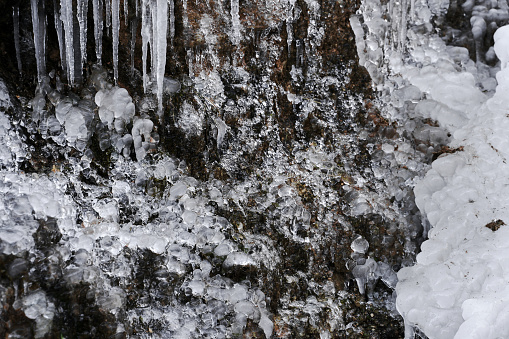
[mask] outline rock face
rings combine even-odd
[[[104,338],[108,337],[283,338],[402,338],[402,322],[394,308],[395,271],[412,263],[425,234],[412,192],[413,180],[440,151],[447,138],[430,119],[416,119],[408,126],[389,121],[378,107],[368,72],[359,65],[350,18],[361,3],[353,1],[203,1],[171,0],[168,4],[168,28],[161,112],[157,102],[156,76],[143,78],[142,4],[136,1],[120,2],[118,59],[113,56],[114,33],[104,18],[102,68],[96,67],[92,6],[88,10],[87,59],[74,87],[68,87],[54,25],[54,1],[44,2],[48,22],[46,64],[49,76],[35,87],[37,68],[28,3],[1,3],[0,52],[5,59],[0,68],[5,84],[0,93],[7,93],[0,119],[7,136],[0,138],[9,151],[0,158],[2,209],[14,221],[0,220],[0,288],[2,304],[0,335],[26,337]],[[11,6],[20,6],[20,39],[23,75],[18,76]],[[401,105],[411,105],[411,96],[402,95]],[[114,64],[119,64],[117,87],[114,83]],[[153,54],[146,62],[150,71]]]

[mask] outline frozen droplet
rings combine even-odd
[[[365,254],[369,247],[369,245],[368,241],[361,236],[358,236],[351,244],[351,249],[355,252]]]

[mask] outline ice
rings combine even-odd
[[[152,48],[152,21],[150,1],[148,0],[142,0],[142,25],[141,29],[142,45],[142,61],[143,83],[143,87],[146,94],[148,87],[147,63],[148,55],[148,44],[150,44]]]
[[[125,23],[126,28],[128,24],[129,10],[128,12],[129,5],[128,0],[124,0],[123,3],[123,11]]]
[[[232,35],[231,40],[234,45],[238,45],[240,41],[241,37],[241,26],[239,14],[239,0],[231,0],[231,11],[232,31]]]
[[[365,254],[368,248],[369,248],[369,244],[368,241],[361,236],[359,236],[352,242],[351,246],[352,250],[359,253]]]
[[[235,312],[245,315],[247,318],[252,319],[256,321],[259,321],[260,317],[260,313],[259,311],[251,301],[239,301],[239,302],[235,304],[234,308]]]
[[[153,122],[148,119],[139,119],[134,122],[132,130],[133,141],[137,159],[139,161],[143,160],[146,154],[149,149],[151,142],[151,134],[153,127]]]
[[[220,149],[223,143],[224,138],[227,130],[227,126],[224,121],[217,117],[215,117],[214,120],[216,125],[217,131],[216,141],[217,143],[217,148]]]
[[[132,121],[135,113],[135,107],[131,97],[125,88],[113,87],[111,90],[103,89],[98,91],[95,96],[95,102],[99,108],[99,116],[102,122],[106,123],[110,129],[115,129],[118,133],[122,133],[128,123]]]
[[[105,0],[104,5],[105,3],[105,21],[106,31],[108,36],[111,36],[111,32],[110,30],[112,18],[112,0]]]
[[[114,79],[116,85],[118,81],[118,55],[119,35],[120,27],[119,8],[119,4],[120,0],[111,0],[111,12],[112,18],[111,22],[112,26],[113,46],[113,57]]]
[[[181,85],[179,81],[178,80],[167,77],[165,77],[164,80],[164,93],[167,94],[172,94],[177,93],[180,91],[181,87]]]
[[[230,253],[225,260],[223,264],[225,267],[246,266],[256,266],[256,262],[255,261],[252,257],[247,254],[240,252],[233,252],[235,253]]]
[[[81,70],[83,67],[86,63],[87,59],[87,54],[86,50],[87,42],[87,28],[88,6],[89,0],[77,0],[77,15],[80,31],[79,40],[80,38],[80,43],[81,65]]]
[[[31,0],[31,5],[32,21],[34,37],[35,52],[37,68],[38,80],[41,81],[46,74],[46,19],[44,1],[40,0]]]
[[[68,81],[70,85],[74,85],[75,75],[74,45],[73,17],[73,13],[72,0],[60,0],[60,6],[61,10],[60,17],[63,23],[65,40],[65,47],[66,55],[65,59],[67,63],[66,68]]]
[[[106,290],[99,295],[96,300],[98,307],[103,310],[114,314],[118,308],[121,308],[125,303],[126,296],[124,291],[118,287],[113,287],[107,290]]]
[[[51,328],[52,321],[54,316],[55,308],[54,304],[48,300],[44,292],[39,290],[39,291],[33,293],[26,296],[23,300],[23,310],[27,318],[35,320],[36,324],[36,328],[34,336],[36,338],[43,338]]]
[[[99,200],[93,207],[95,211],[99,214],[100,217],[106,220],[111,221],[117,222],[118,220],[118,208],[117,204],[114,200],[104,199],[103,200]]]
[[[22,74],[22,67],[20,51],[20,43],[19,22],[19,5],[16,4],[13,8],[13,28],[16,56],[17,64],[19,73]]]
[[[177,122],[177,126],[185,132],[185,134],[189,136],[194,135],[198,136],[201,133],[204,121],[204,116],[199,112],[189,103],[186,101],[182,104],[179,116]]]
[[[167,37],[168,11],[168,5],[167,0],[157,0],[156,15],[156,19],[153,28],[155,28],[153,37],[156,48],[156,55],[151,55],[156,61],[156,72],[157,92],[159,115],[161,116],[163,112],[163,96],[164,78],[166,62]]]
[[[231,253],[231,249],[229,245],[226,243],[221,243],[223,244],[219,244],[214,250],[214,254],[217,256],[223,256],[225,257]]]
[[[66,54],[65,39],[64,35],[63,24],[60,15],[60,4],[57,0],[53,0],[54,16],[54,23],[58,41],[59,47],[59,52],[62,70],[66,73],[66,69],[67,65],[66,60]]]
[[[103,6],[104,8],[103,0],[92,0],[93,6],[94,29],[95,47],[97,62],[100,65],[102,62],[102,47],[103,25]]]
[[[175,15],[174,0],[168,0],[169,10],[169,29],[171,44],[173,47],[173,43],[175,35]]]
[[[416,101],[415,116],[437,120],[441,128],[424,126],[413,130],[415,138],[424,141],[446,142],[457,151],[437,157],[423,179],[417,183],[414,190],[416,203],[431,225],[427,240],[423,243],[415,265],[401,269],[397,275],[399,280],[396,286],[398,310],[403,316],[407,325],[407,338],[412,334],[411,326],[417,327],[431,338],[494,338],[507,336],[508,329],[503,319],[507,318],[505,307],[509,294],[503,282],[508,279],[507,256],[502,251],[507,248],[507,227],[493,228],[493,225],[509,218],[506,206],[509,199],[503,187],[507,169],[506,158],[507,142],[502,136],[509,125],[502,117],[508,113],[506,101],[509,85],[509,78],[506,68],[509,57],[508,28],[503,26],[496,33],[494,50],[501,62],[501,70],[497,74],[498,85],[492,98],[482,93],[477,84],[488,90],[493,88],[493,78],[481,78],[464,49],[446,48],[439,39],[428,36],[428,46],[412,47],[411,58],[403,61],[391,59],[392,70],[398,70],[404,79],[424,93],[423,100],[417,95],[408,96],[392,91],[395,107],[401,107],[409,100]],[[361,291],[365,283],[369,287],[369,278],[378,276],[390,287],[397,281],[390,267],[367,258],[365,263],[359,262],[352,270]],[[473,16],[471,23],[476,45],[484,36],[491,16]],[[383,146],[381,147],[398,162],[405,160],[397,154],[402,150]],[[445,6],[442,2],[430,3],[432,13],[441,12]],[[353,21],[354,31],[359,35],[360,22]],[[450,137],[443,134],[444,129],[450,133]],[[364,53],[367,63],[370,56]],[[455,63],[461,67],[450,67]]]
[[[509,60],[509,39],[507,39],[509,32],[509,26],[503,26],[496,31],[493,38],[495,43],[494,48],[496,54],[501,63],[502,70],[506,68]]]

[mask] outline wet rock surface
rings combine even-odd
[[[391,120],[377,94],[373,92],[369,73],[359,65],[350,19],[361,3],[353,1],[300,1],[239,3],[240,40],[232,30],[231,2],[174,1],[175,33],[168,47],[166,73],[170,78],[164,100],[164,115],[158,116],[155,95],[143,93],[140,57],[135,58],[133,71],[128,62],[120,63],[119,86],[126,88],[136,107],[136,114],[117,125],[102,116],[96,104],[99,86],[113,85],[109,36],[104,34],[104,69],[95,69],[93,46],[89,48],[83,83],[72,88],[62,84],[66,74],[60,70],[55,33],[49,30],[47,68],[56,70],[45,87],[34,83],[35,64],[28,5],[20,4],[24,76],[17,75],[12,37],[5,32],[12,20],[10,4],[2,5],[5,20],[1,20],[0,51],[7,61],[0,66],[0,74],[10,91],[12,104],[3,110],[24,154],[2,167],[2,207],[15,223],[26,223],[28,243],[16,247],[1,233],[0,288],[2,305],[0,336],[61,338],[232,337],[257,338],[403,338],[403,323],[394,306],[395,271],[412,264],[426,231],[412,193],[414,181],[439,154],[446,152],[447,135],[431,119]],[[62,96],[84,110],[80,133],[54,122],[60,109],[54,96]],[[121,17],[119,59],[130,60],[130,30],[136,21],[134,1],[129,1],[128,26]],[[43,93],[40,120],[34,119],[33,93]],[[41,178],[51,182],[51,198],[40,207],[36,200],[50,193]],[[400,110],[413,109],[416,104],[402,94]],[[134,40],[134,55],[141,55],[141,39]],[[36,313],[31,307],[34,294],[42,306]],[[153,128],[139,127],[141,119]],[[10,180],[9,173],[21,176]]]

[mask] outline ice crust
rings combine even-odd
[[[504,136],[509,126],[507,102],[509,95],[509,72],[506,66],[509,59],[509,26],[501,27],[496,31],[494,51],[500,62],[500,67],[491,69],[482,63],[474,64],[465,49],[448,46],[432,32],[429,14],[448,8],[446,3],[432,2],[427,5],[415,3],[410,6],[408,31],[394,39],[395,46],[406,46],[405,50],[384,45],[383,34],[402,33],[396,24],[382,20],[381,13],[392,7],[393,11],[398,4],[391,2],[386,7],[376,0],[364,2],[361,9],[363,23],[357,16],[351,19],[361,63],[366,66],[374,81],[374,86],[382,92],[390,88],[391,97],[386,101],[394,108],[402,107],[405,102],[414,102],[409,113],[437,121],[442,129],[450,133],[449,147],[458,151],[438,157],[424,177],[415,187],[415,202],[431,226],[415,265],[403,268],[398,272],[397,295],[397,308],[406,321],[406,338],[414,338],[412,327],[420,329],[428,338],[504,338],[509,336],[508,318],[509,290],[506,286],[509,278],[508,261],[509,228],[504,224],[509,220],[507,183],[509,144]],[[477,45],[486,33],[486,21],[493,22],[498,15],[507,16],[507,4],[483,13],[481,7],[473,9],[473,2],[467,2],[462,6],[472,13],[472,32]],[[351,244],[353,249],[362,250],[359,242]],[[388,68],[378,67],[385,58]],[[430,131],[421,131],[420,138],[424,138]],[[418,30],[417,25],[428,26],[427,30]],[[384,152],[393,152],[393,148],[385,147]],[[478,48],[478,60],[484,59]]]
[[[242,252],[237,244],[225,238],[225,232],[232,232],[232,226],[227,220],[212,213],[207,195],[191,197],[200,184],[196,179],[186,176],[177,160],[165,157],[150,165],[132,161],[128,158],[118,157],[112,169],[111,193],[100,189],[95,192],[72,176],[63,175],[58,169],[47,174],[26,174],[16,171],[18,162],[23,160],[23,144],[12,131],[12,126],[7,117],[0,111],[0,250],[3,254],[20,256],[34,250],[36,234],[41,225],[52,225],[61,238],[56,250],[46,259],[62,266],[62,280],[71,286],[87,283],[91,286],[91,295],[99,309],[116,316],[125,310],[126,294],[124,289],[110,284],[109,278],[126,279],[135,273],[128,251],[150,251],[161,256],[165,261],[160,269],[163,274],[174,274],[181,279],[178,288],[186,295],[208,300],[200,306],[173,303],[155,308],[147,308],[142,300],[127,313],[127,320],[133,322],[142,317],[147,319],[156,318],[168,327],[160,335],[164,337],[199,337],[204,333],[211,332],[223,337],[229,333],[241,334],[249,319],[258,324],[268,338],[273,331],[273,324],[266,306],[264,294],[257,288],[211,273],[212,267],[205,254],[211,254],[223,262],[224,269],[233,270],[261,266],[261,258]],[[84,118],[79,104],[44,85],[38,88],[39,97],[32,104],[43,116],[49,113],[44,111],[46,93],[56,105],[57,124],[63,123],[69,144],[74,144],[75,128],[84,125],[83,120],[74,121],[74,115]],[[34,337],[43,338],[50,329],[56,309],[51,299],[42,290],[38,289],[14,303],[14,307],[36,322]],[[107,110],[112,119],[103,121],[114,127],[116,119],[131,119],[134,112],[131,99],[125,90],[102,83],[103,76],[96,74],[95,81],[97,87],[102,87],[94,97],[100,109]],[[138,118],[133,123],[132,133],[135,145],[141,141],[141,147],[152,138],[153,123],[150,119]],[[139,211],[138,219],[142,225],[133,220],[126,222],[119,219],[120,204],[128,204]],[[167,188],[155,198],[145,194],[153,178],[166,183]],[[8,275],[14,279],[20,276],[26,268],[25,259],[16,259],[9,268]],[[0,102],[5,109],[12,105],[5,84],[0,81]],[[236,319],[228,329],[218,321],[225,317]],[[73,165],[80,170],[86,163],[85,157]],[[70,196],[67,187],[76,187],[74,198]],[[149,222],[149,215],[160,215],[156,222]],[[224,194],[211,193],[217,200]],[[77,226],[78,212],[81,224]],[[215,186],[211,191],[220,192]]]

